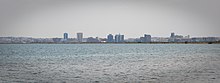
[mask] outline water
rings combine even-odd
[[[81,83],[90,82],[94,83],[123,82],[128,82],[157,83],[161,82],[166,83],[206,83],[220,83],[220,44],[153,44],[0,44],[0,82],[70,82]]]

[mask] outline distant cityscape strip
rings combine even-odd
[[[0,43],[3,44],[8,44],[15,43],[13,44],[20,43],[24,44],[33,43],[205,43],[203,42],[208,43],[220,42],[220,37],[196,37],[190,38],[190,36],[189,35],[185,36],[179,35],[175,35],[175,33],[171,33],[170,37],[150,37],[152,36],[148,34],[144,34],[142,37],[136,38],[130,38],[126,39],[125,40],[124,35],[120,34],[112,35],[114,34],[108,34],[106,38],[97,38],[99,37],[92,38],[94,37],[83,38],[83,33],[77,33],[77,37],[75,38],[70,38],[68,37],[68,33],[64,33],[63,36],[63,38],[40,38],[22,37],[0,37]]]

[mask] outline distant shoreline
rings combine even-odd
[[[0,43],[1,44],[220,44],[220,42],[149,42],[145,43],[141,42],[129,42],[115,43],[100,42],[63,42],[59,43],[49,42],[36,42],[32,43]]]

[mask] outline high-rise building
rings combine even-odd
[[[107,37],[107,42],[114,42],[113,35],[111,34],[110,33]]]
[[[175,38],[175,33],[171,33],[170,39],[171,38]]]
[[[151,35],[144,34],[144,37],[140,37],[140,42],[151,42]]]
[[[175,33],[171,33],[171,35],[169,41],[170,42],[175,42]]]
[[[78,42],[82,42],[83,37],[83,33],[77,33],[77,38]]]
[[[145,34],[144,37],[145,42],[151,42],[151,35],[149,35]]]
[[[120,41],[123,42],[124,42],[124,35],[121,35],[120,37]]]
[[[124,42],[124,35],[117,34],[116,36],[115,34],[115,42],[118,42],[116,43],[120,42]]]
[[[64,40],[67,40],[68,38],[68,33],[64,33]]]
[[[120,35],[115,35],[115,42],[119,42],[120,40]]]

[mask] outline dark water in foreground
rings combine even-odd
[[[75,82],[75,83],[79,82],[84,83],[90,82],[94,83],[123,82],[135,83],[133,82],[150,83],[160,83],[158,82],[167,83],[220,83],[220,44],[153,44],[0,44],[0,82]]]

